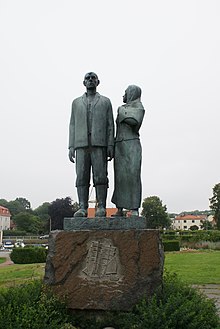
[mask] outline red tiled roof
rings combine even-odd
[[[1,216],[10,217],[11,215],[9,209],[5,207],[1,206],[0,207],[0,214]]]
[[[182,215],[184,216],[179,216],[175,217],[175,220],[205,220],[207,216],[205,215]]]

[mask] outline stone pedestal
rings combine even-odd
[[[139,217],[137,218],[103,218],[97,219],[73,218],[64,220],[64,231],[55,231],[51,232],[49,240],[49,251],[46,264],[45,276],[44,280],[46,284],[50,285],[57,295],[67,297],[69,308],[76,310],[121,310],[128,311],[142,298],[151,296],[157,286],[161,283],[163,268],[163,254],[162,245],[158,231],[144,229],[145,223],[144,218]]]

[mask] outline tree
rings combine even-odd
[[[8,201],[4,199],[0,199],[0,206],[8,208]]]
[[[25,210],[27,210],[31,208],[31,204],[26,198],[20,197],[18,198],[16,198],[15,201],[18,201]]]
[[[51,203],[47,202],[44,202],[43,204],[38,207],[39,208],[34,209],[33,214],[37,216],[42,219],[43,225],[43,233],[47,234],[50,230],[50,222],[49,207]]]
[[[219,229],[220,231],[220,182],[213,187],[213,196],[209,199],[210,203],[210,207],[214,212],[214,217],[217,224],[217,229]]]
[[[63,221],[65,217],[73,217],[74,213],[79,209],[79,207],[77,203],[72,204],[72,201],[70,197],[65,197],[67,198],[57,199],[51,203],[48,209],[48,212],[51,219],[51,228],[52,230],[59,229],[63,230]]]
[[[37,234],[42,233],[43,224],[41,219],[38,217],[28,213],[29,212],[22,212],[14,216],[14,221],[16,224],[18,230],[27,231],[25,232]]]
[[[48,202],[44,202],[43,204],[38,207],[39,208],[34,209],[34,214],[35,214],[40,217],[43,218],[48,218],[49,214],[49,207],[51,203]]]
[[[11,201],[9,201],[8,204],[7,208],[9,209],[13,219],[14,219],[14,216],[20,213],[25,211],[25,209],[21,204],[19,201],[13,200]]]
[[[161,228],[169,228],[171,224],[171,221],[168,215],[166,205],[163,205],[162,202],[159,197],[155,196],[152,196],[145,198],[142,204],[143,210],[142,209],[142,214],[147,220],[147,224],[148,228],[156,229]]]
[[[206,220],[204,220],[201,225],[201,228],[204,230],[212,230],[213,228],[212,223],[210,221]]]
[[[27,212],[31,212],[31,205],[29,201],[27,199],[19,197],[14,200],[10,201],[8,201],[4,199],[0,199],[0,205],[4,206],[4,207],[8,208],[12,216],[12,218],[16,215],[22,212],[29,211]]]

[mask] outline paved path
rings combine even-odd
[[[6,258],[6,262],[0,264],[0,267],[3,267],[14,264],[11,260],[10,257],[10,253],[12,252],[8,251],[0,251],[0,258]]]
[[[202,292],[209,298],[214,300],[217,307],[219,316],[220,316],[220,284],[206,284],[204,285],[193,285],[194,288],[196,288]]]

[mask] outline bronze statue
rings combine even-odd
[[[76,184],[80,209],[73,215],[76,217],[87,217],[88,202],[90,181],[91,168],[92,168],[93,182],[96,192],[97,207],[95,217],[106,217],[106,201],[108,184],[107,165],[107,161],[113,159],[114,143],[114,125],[112,107],[110,100],[106,97],[99,94],[96,89],[99,84],[98,76],[94,72],[90,72],[85,75],[83,84],[86,88],[86,93],[80,97],[75,99],[72,104],[72,110],[69,128],[69,158],[73,163],[76,159]]]
[[[115,143],[114,168],[114,191],[112,201],[116,206],[118,210],[114,216],[124,216],[123,208],[130,210],[132,216],[139,216],[138,209],[140,208],[141,200],[141,169],[142,151],[139,136],[139,130],[141,126],[145,112],[142,104],[140,100],[141,96],[141,90],[138,86],[132,85],[127,88],[123,97],[123,102],[126,104],[119,107],[116,121],[117,129]]]

